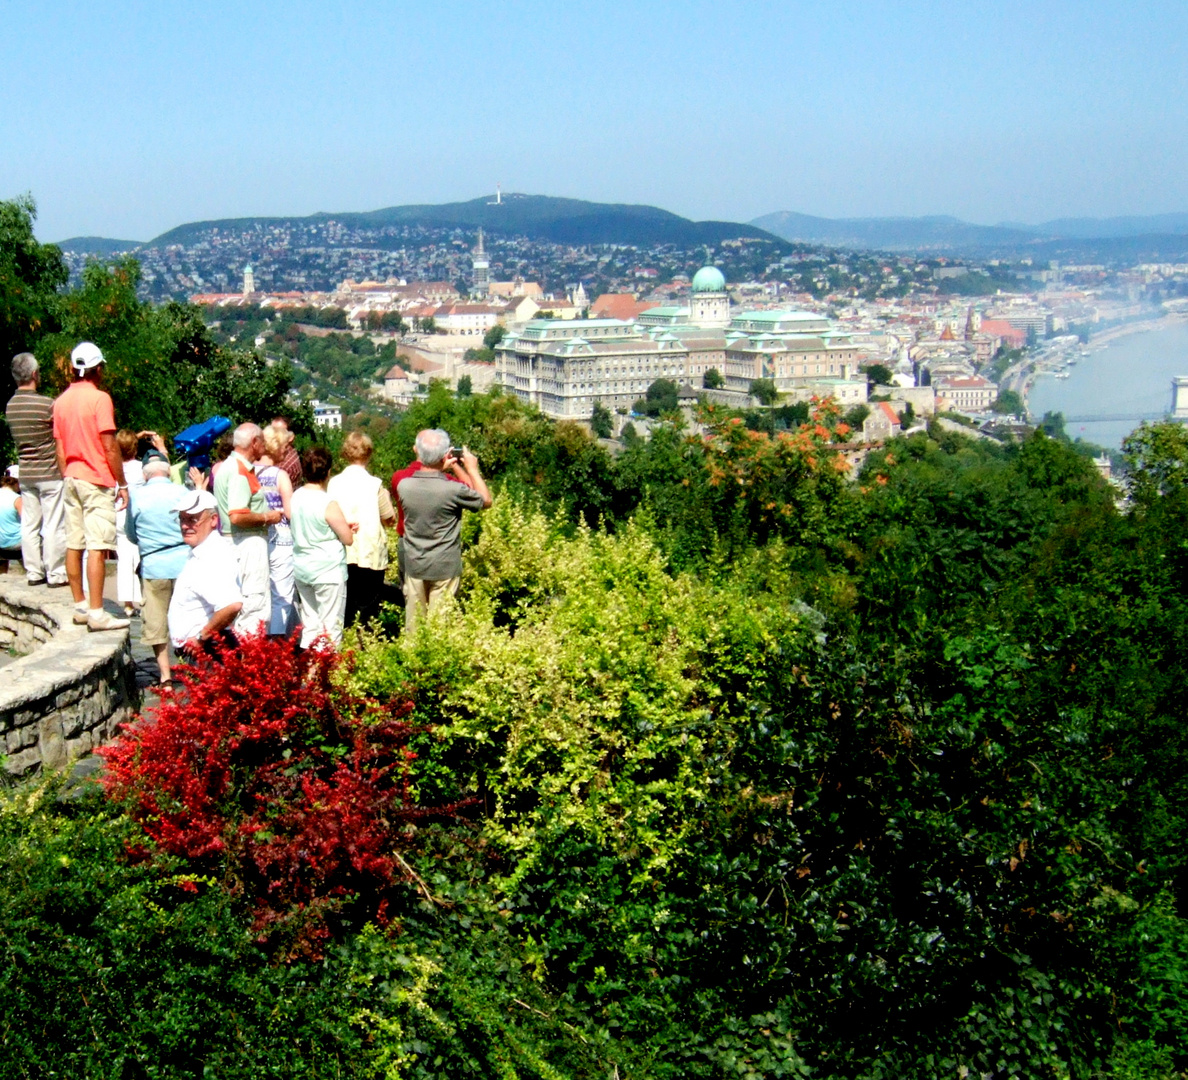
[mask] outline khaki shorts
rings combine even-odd
[[[66,545],[68,550],[116,550],[115,505],[115,489],[100,487],[78,478],[69,477],[64,480],[65,491]]]
[[[141,614],[142,622],[141,642],[146,645],[154,646],[168,643],[170,639],[167,622],[167,616],[174,585],[174,579],[143,579],[143,605]]]

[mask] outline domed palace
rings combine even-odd
[[[720,270],[712,266],[704,266],[692,278],[689,317],[689,321],[695,326],[707,328],[726,328],[730,322],[730,301],[724,276]]]
[[[626,414],[655,380],[662,378],[682,384],[691,396],[712,391],[717,401],[753,408],[751,388],[756,379],[770,379],[787,401],[831,396],[845,409],[867,399],[867,377],[858,370],[858,350],[849,334],[831,325],[828,317],[813,312],[763,309],[732,311],[726,281],[720,269],[706,265],[693,276],[688,304],[646,307],[632,318],[540,319],[513,326],[496,347],[496,383],[551,417],[588,420],[597,405]],[[703,384],[710,368],[720,377],[712,390]]]

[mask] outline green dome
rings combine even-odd
[[[726,291],[726,282],[724,276],[716,267],[707,266],[700,269],[692,279],[691,288],[693,293],[720,293]]]

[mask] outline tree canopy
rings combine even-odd
[[[10,1054],[28,1074],[88,1075],[122,1054],[166,1074],[378,1076],[396,1060],[406,1076],[660,1077],[795,1076],[847,1080],[984,1075],[1171,1080],[1187,1052],[1188,929],[1180,905],[1188,887],[1188,734],[1182,722],[1188,455],[1181,428],[1150,425],[1127,445],[1135,499],[1124,511],[1089,460],[1041,431],[1013,446],[977,440],[934,426],[871,451],[855,476],[840,449],[850,431],[834,402],[809,402],[803,423],[764,432],[731,411],[703,404],[696,434],[662,419],[612,457],[577,423],[552,423],[514,397],[454,394],[437,384],[377,441],[373,471],[406,464],[416,430],[439,426],[476,451],[497,494],[493,510],[467,520],[462,594],[411,639],[361,632],[331,670],[280,642],[261,642],[193,675],[195,686],[115,755],[110,789],[121,801],[81,807],[20,791],[0,800],[0,913],[14,961],[0,967]],[[179,745],[200,769],[233,756],[225,798],[173,767]],[[244,711],[244,688],[256,686],[261,709]],[[185,798],[212,809],[200,816],[179,812]],[[314,844],[321,876],[300,853]]]
[[[0,202],[0,360],[0,400],[7,401],[14,391],[9,362],[14,355],[23,351],[33,351],[40,339],[58,328],[58,292],[68,282],[69,271],[57,246],[38,243],[33,232],[37,206],[29,195],[13,200]],[[6,425],[0,425],[0,458],[6,459],[11,453],[11,441]]]
[[[869,383],[873,385],[890,386],[893,380],[893,373],[890,368],[882,364],[876,363],[866,366],[865,371]]]
[[[645,398],[636,402],[634,408],[636,412],[645,415],[655,417],[675,412],[679,407],[679,388],[676,383],[669,379],[661,378],[652,382],[647,389]]]
[[[113,399],[118,424],[132,428],[157,430],[167,437],[193,423],[218,413],[236,420],[265,420],[276,414],[290,417],[298,430],[313,430],[310,409],[289,397],[292,373],[288,363],[270,363],[254,351],[217,346],[197,307],[175,303],[158,308],[137,299],[140,268],[134,257],[87,264],[78,287],[67,289],[68,273],[56,247],[36,243],[32,233],[35,208],[28,198],[0,203],[0,341],[8,355],[29,350],[38,357],[43,389],[52,394],[64,388],[72,377],[69,361],[71,351],[80,340],[94,341],[105,353],[104,382]],[[11,396],[10,366],[5,362],[3,372]],[[0,450],[7,458],[12,452],[10,440]],[[0,425],[7,440],[7,426]]]
[[[1016,390],[1000,390],[992,409],[997,413],[1025,417],[1027,410],[1022,398]]]
[[[763,405],[768,406],[774,405],[779,399],[779,392],[773,379],[767,378],[751,380],[749,394]]]

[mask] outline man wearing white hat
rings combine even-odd
[[[231,627],[243,606],[244,598],[240,585],[237,555],[231,542],[217,531],[218,504],[213,494],[202,489],[183,494],[175,508],[183,541],[192,549],[174,584],[168,611],[169,635],[178,651],[201,651],[208,643],[228,638]]]
[[[122,454],[115,438],[116,428],[111,397],[100,388],[104,356],[92,342],[81,342],[70,355],[76,380],[54,401],[53,429],[59,470],[63,477],[66,521],[66,571],[75,604],[74,623],[86,624],[91,631],[125,629],[130,620],[112,617],[102,606],[107,553],[116,551],[115,513],[128,501]],[[87,552],[86,569],[87,595],[83,587],[83,551]]]

